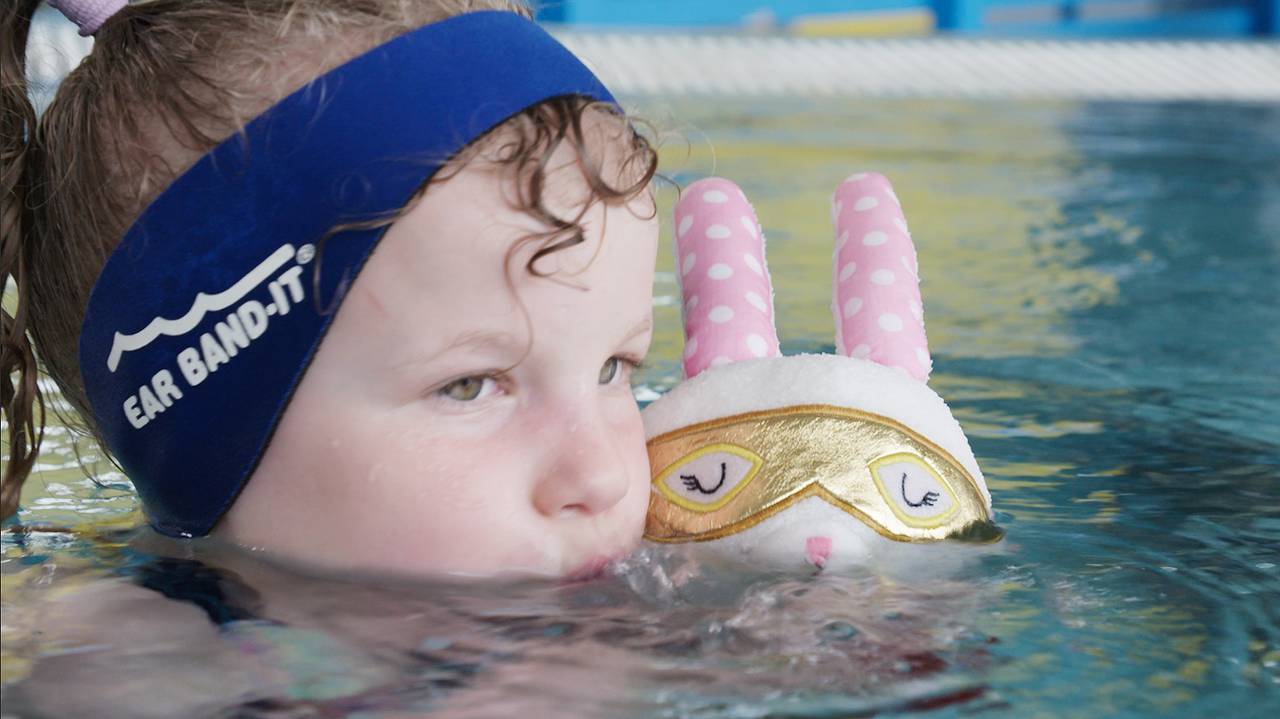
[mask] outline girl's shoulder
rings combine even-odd
[[[220,631],[196,605],[171,601],[161,594],[117,578],[102,578],[6,598],[6,654],[17,649],[27,660],[26,675],[4,687],[6,711],[21,716],[159,717],[200,715],[225,696],[252,690],[252,677],[236,669],[235,658],[220,635]]]
[[[6,593],[6,656],[14,649],[30,660],[25,675],[5,687],[5,705],[19,716],[169,717],[217,714],[220,709],[260,699],[323,700],[364,691],[388,680],[384,664],[326,632],[290,625],[262,616],[262,601],[233,574],[194,560],[157,557],[116,574],[34,592]]]

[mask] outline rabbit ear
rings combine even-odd
[[[927,381],[932,365],[925,334],[916,255],[900,204],[887,179],[877,173],[858,173],[847,178],[835,191],[832,203],[832,215],[836,238],[833,260],[833,310],[838,353],[898,368],[922,382]]]
[[[764,237],[753,209],[740,189],[732,182],[719,178],[707,178],[694,183],[684,190],[675,210],[677,272],[683,292],[683,323],[685,331],[684,368],[686,378],[692,378],[708,367],[749,358],[779,356],[779,343],[774,324],[772,287],[765,261]]]

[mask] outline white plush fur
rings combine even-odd
[[[865,524],[818,497],[808,497],[764,521],[732,536],[708,543],[738,560],[754,566],[765,564],[801,566],[806,562],[807,541],[810,537],[821,536],[831,540],[832,550],[824,568],[835,570],[869,564],[876,552],[887,540]]]
[[[991,499],[966,437],[944,401],[928,386],[900,372],[869,361],[837,355],[817,354],[744,360],[709,369],[679,385],[643,410],[647,438],[706,421],[748,412],[811,404],[825,404],[867,411],[897,420],[942,447],[976,478],[990,509]]]
[[[831,550],[821,568],[825,571],[843,572],[863,568],[918,578],[926,576],[945,576],[961,569],[984,554],[1001,550],[996,546],[969,544],[950,546],[933,543],[912,543],[889,540],[819,497],[807,497],[764,521],[732,536],[695,545],[690,550],[704,554],[710,553],[741,566],[760,569],[812,571],[815,567],[807,557],[807,542],[812,537],[824,537],[830,540]]]
[[[706,421],[748,412],[811,404],[825,404],[861,410],[894,419],[940,446],[965,467],[977,481],[990,510],[991,500],[982,474],[966,438],[944,401],[924,384],[900,372],[866,360],[823,354],[744,360],[706,370],[648,406],[643,413],[647,438]],[[921,554],[927,547],[888,540],[857,519],[817,497],[807,498],[751,528],[726,538],[699,544],[697,548],[757,566],[806,567],[806,542],[811,536],[831,539],[831,551],[824,568],[835,569],[881,564],[885,560],[908,564],[936,562],[939,548]]]

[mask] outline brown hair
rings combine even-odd
[[[0,483],[0,517],[16,512],[21,487],[35,462],[43,434],[46,405],[37,377],[37,358],[83,421],[80,431],[97,435],[78,367],[77,340],[90,291],[107,257],[138,213],[183,170],[281,97],[359,53],[423,25],[472,10],[497,9],[532,15],[522,0],[150,0],[131,4],[106,21],[95,35],[95,48],[63,81],[47,110],[38,120],[25,90],[25,52],[31,19],[40,0],[12,0],[0,12],[0,93],[0,157],[4,195],[0,215],[0,281],[14,283],[18,302],[0,315],[0,402],[7,425],[9,452]],[[563,142],[574,147],[594,201],[624,204],[645,191],[657,168],[656,150],[610,105],[569,97],[550,100],[522,112],[461,154],[452,167],[467,163],[481,144],[497,145],[494,158],[518,177],[518,196],[507,200],[552,228],[522,241],[540,243],[525,269],[540,276],[536,260],[581,241],[580,215],[560,218],[542,201],[549,158]],[[624,133],[614,149],[593,153],[583,122],[590,113],[616,118]]]

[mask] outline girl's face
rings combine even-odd
[[[547,229],[503,200],[516,195],[515,180],[501,168],[474,160],[448,180],[432,186],[409,212],[392,225],[349,291],[253,477],[217,530],[222,537],[324,565],[412,572],[586,574],[633,548],[640,536],[647,504],[649,474],[640,415],[629,385],[631,370],[646,354],[651,334],[651,295],[658,231],[647,196],[627,207],[593,204],[584,218],[584,242],[541,258],[534,268],[553,276],[538,278],[524,269],[538,243],[512,251],[522,236]],[[562,145],[554,157],[543,198],[559,217],[573,217],[589,195],[574,151]]]

